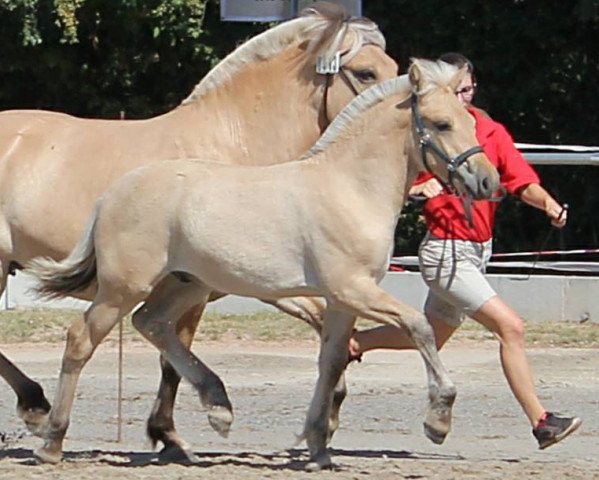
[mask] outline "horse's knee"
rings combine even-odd
[[[421,343],[426,343],[434,345],[437,349],[439,348],[433,328],[423,315],[416,314],[412,315],[403,315],[399,318],[398,323],[402,329],[408,333],[412,338],[412,339],[417,345]]]

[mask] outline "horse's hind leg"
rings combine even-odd
[[[276,300],[262,300],[266,303],[269,303],[285,313],[290,315],[303,321],[315,330],[319,337],[322,337],[323,319],[325,308],[324,299],[317,297],[289,297]],[[340,423],[340,410],[343,402],[347,395],[347,386],[344,372],[342,372],[334,389],[333,399],[330,411],[327,442],[330,442]]]
[[[17,414],[25,423],[27,427],[34,435],[42,435],[41,428],[47,423],[47,416],[50,410],[51,406],[45,396],[41,385],[28,377],[19,369],[6,357],[0,352],[0,375],[6,380],[17,395]]]
[[[147,433],[154,446],[161,441],[164,447],[159,454],[162,461],[189,461],[191,458],[185,442],[180,438],[176,431],[173,418],[174,404],[181,377],[169,362],[161,355],[160,359],[161,371],[161,380],[156,399],[147,423]],[[200,319],[205,307],[205,301],[199,305],[193,307],[185,313],[177,323],[177,334],[183,345],[188,349],[190,348]],[[207,378],[202,384],[202,388],[217,389],[215,393],[206,392],[200,395],[206,398],[221,399],[227,398],[222,381],[210,369],[204,369],[204,373],[209,377],[213,376],[217,378]]]
[[[133,314],[133,324],[142,334],[160,350],[162,359],[166,368],[172,368],[174,373],[187,379],[197,389],[202,403],[208,410],[209,424],[220,434],[227,437],[233,418],[232,407],[220,378],[188,350],[194,333],[190,332],[186,344],[181,340],[177,326],[178,320],[185,314],[198,314],[208,300],[210,290],[200,284],[189,282],[182,282],[173,276],[169,276],[158,285],[143,305]],[[176,435],[169,435],[166,446],[179,449],[191,460],[196,460],[184,442]],[[171,390],[165,400],[171,402],[177,390]],[[173,377],[169,380],[168,385],[173,386]],[[174,434],[174,425],[170,432]],[[172,405],[169,409],[172,416]],[[159,405],[158,410],[164,407]]]
[[[19,416],[25,423],[30,431],[35,434],[39,434],[39,427],[47,422],[47,416],[50,409],[50,404],[46,398],[40,384],[29,378],[6,357],[0,352],[0,375],[6,380],[17,396],[17,412]],[[0,261],[0,297],[5,290],[8,274],[8,269],[5,261]]]
[[[81,371],[90,358],[97,347],[119,320],[133,308],[143,297],[128,295],[123,292],[108,291],[100,286],[98,293],[93,303],[85,313],[83,318],[78,319],[69,327],[59,380],[53,404],[44,433],[45,442],[43,446],[35,451],[36,457],[44,462],[55,463],[59,462],[62,456],[62,444],[68,427],[77,384]]]

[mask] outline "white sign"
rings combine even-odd
[[[221,0],[220,7],[221,19],[227,21],[266,22],[284,20],[294,17],[294,8],[296,1],[292,0]]]
[[[352,16],[357,17],[362,17],[362,0],[326,0],[343,6],[344,6]],[[320,0],[298,0],[298,10],[296,14],[305,8]]]
[[[221,0],[220,5],[221,20],[228,21],[263,22],[280,21],[289,19],[295,17],[303,9],[319,0]],[[348,10],[352,16],[358,17],[362,16],[362,0],[327,0],[343,6]]]

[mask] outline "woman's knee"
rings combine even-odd
[[[500,331],[503,332],[501,336],[504,342],[513,342],[524,343],[524,337],[525,329],[523,320],[517,316],[513,318],[507,319],[501,327]]]
[[[499,297],[495,296],[485,303],[473,316],[474,318],[500,337],[504,343],[512,343],[514,342],[523,343],[525,330],[525,326],[521,317]]]

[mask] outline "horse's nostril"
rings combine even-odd
[[[490,189],[490,181],[488,177],[486,177],[482,179],[481,184],[483,191],[489,191]]]

